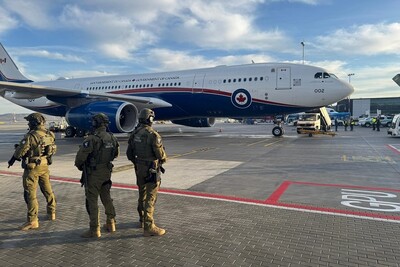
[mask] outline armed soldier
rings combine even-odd
[[[162,143],[161,136],[151,127],[156,114],[151,109],[142,109],[139,115],[139,124],[129,138],[127,151],[126,153],[129,160],[133,162],[137,179],[137,183],[139,192],[138,203],[137,209],[139,214],[139,220],[142,228],[144,228],[144,236],[157,236],[165,234],[165,230],[156,226],[153,218],[157,196],[161,181],[160,172],[165,172],[161,165],[166,162],[167,156]]]
[[[8,161],[9,167],[13,165],[16,160],[21,161],[24,172],[22,178],[23,178],[24,198],[27,205],[27,222],[21,226],[21,230],[35,229],[39,227],[38,214],[37,187],[39,185],[42,192],[46,199],[47,205],[47,215],[49,220],[55,220],[56,216],[56,200],[51,185],[49,175],[49,166],[52,162],[52,155],[56,152],[55,137],[53,133],[45,128],[45,119],[43,115],[39,113],[33,113],[24,118],[28,121],[29,131],[15,148],[15,151],[11,159]]]
[[[86,207],[90,220],[90,229],[82,234],[81,237],[88,238],[97,238],[101,236],[99,217],[98,199],[99,195],[102,203],[105,209],[106,218],[106,224],[104,224],[104,229],[109,232],[116,232],[115,210],[111,196],[110,191],[112,185],[111,178],[111,174],[113,166],[112,161],[119,156],[119,144],[117,140],[111,133],[107,132],[107,127],[109,123],[108,117],[102,113],[98,113],[92,117],[92,125],[94,129],[94,133],[88,136],[80,147],[75,159],[75,166],[82,171],[82,177],[81,181],[85,187]]]

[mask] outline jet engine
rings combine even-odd
[[[73,126],[79,129],[91,130],[91,120],[92,116],[98,113],[103,113],[108,116],[110,121],[109,128],[110,131],[116,133],[127,133],[133,131],[137,123],[138,119],[138,112],[137,108],[133,104],[125,102],[115,101],[106,101],[102,102],[93,102],[89,103],[76,107],[70,109],[67,113],[65,117],[69,125]]]
[[[215,118],[189,118],[191,119],[172,120],[172,123],[180,125],[188,126],[193,127],[212,127],[215,123]]]

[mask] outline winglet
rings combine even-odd
[[[19,70],[18,68],[5,49],[1,43],[0,44],[0,81],[12,82],[23,83],[32,82],[32,80],[27,79]]]

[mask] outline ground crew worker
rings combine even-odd
[[[381,121],[380,120],[380,116],[378,116],[376,120],[376,127],[377,131],[380,131]]]
[[[164,229],[157,227],[154,221],[154,215],[155,205],[157,198],[157,194],[160,186],[161,180],[160,172],[164,171],[161,165],[166,162],[167,156],[163,146],[161,136],[151,127],[156,114],[151,110],[146,108],[139,113],[139,124],[129,138],[127,151],[126,153],[129,160],[133,162],[137,179],[137,183],[139,192],[137,210],[139,214],[139,221],[144,230],[144,236],[157,236],[164,235],[166,231]]]
[[[350,120],[350,131],[354,131],[353,130],[355,123],[354,119],[352,117]]]
[[[56,151],[55,137],[53,132],[46,129],[45,124],[45,119],[43,115],[39,113],[33,113],[24,118],[28,121],[29,131],[15,148],[15,151],[11,159],[8,161],[9,167],[13,165],[16,160],[22,161],[22,167],[24,170],[23,177],[24,198],[27,205],[27,221],[21,226],[21,230],[35,229],[39,227],[38,214],[37,187],[39,185],[42,192],[46,199],[47,205],[47,216],[49,220],[56,220],[56,200],[51,186],[49,174],[49,166],[52,162],[52,156]]]
[[[371,130],[375,130],[376,126],[377,119],[374,117],[371,119],[371,121],[373,129]]]
[[[80,237],[89,238],[97,238],[101,236],[99,218],[98,197],[100,196],[101,201],[105,209],[105,213],[107,218],[103,228],[111,233],[116,231],[115,208],[110,194],[110,190],[112,185],[111,178],[111,174],[113,166],[112,162],[119,154],[119,144],[117,140],[111,133],[107,132],[107,127],[109,123],[108,117],[102,113],[98,113],[92,117],[92,125],[95,132],[87,136],[80,147],[75,159],[75,166],[82,171],[82,176],[81,180],[82,186],[85,186],[86,208],[90,219],[89,230],[83,233]]]

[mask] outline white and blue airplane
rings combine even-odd
[[[102,112],[110,118],[110,131],[117,133],[128,133],[134,130],[140,110],[144,108],[154,109],[157,120],[170,120],[176,124],[195,127],[211,127],[217,117],[239,118],[252,118],[296,113],[322,107],[337,102],[353,93],[354,89],[349,83],[341,80],[323,68],[301,64],[281,63],[263,63],[239,65],[144,74],[120,75],[56,80],[43,82],[33,82],[22,74],[2,45],[0,43],[0,95],[11,102],[31,110],[49,115],[65,117],[69,125],[66,131],[66,136],[70,137],[75,135],[82,136],[91,126],[90,120],[93,114]],[[279,137],[285,132],[279,124],[273,128],[272,134]]]

